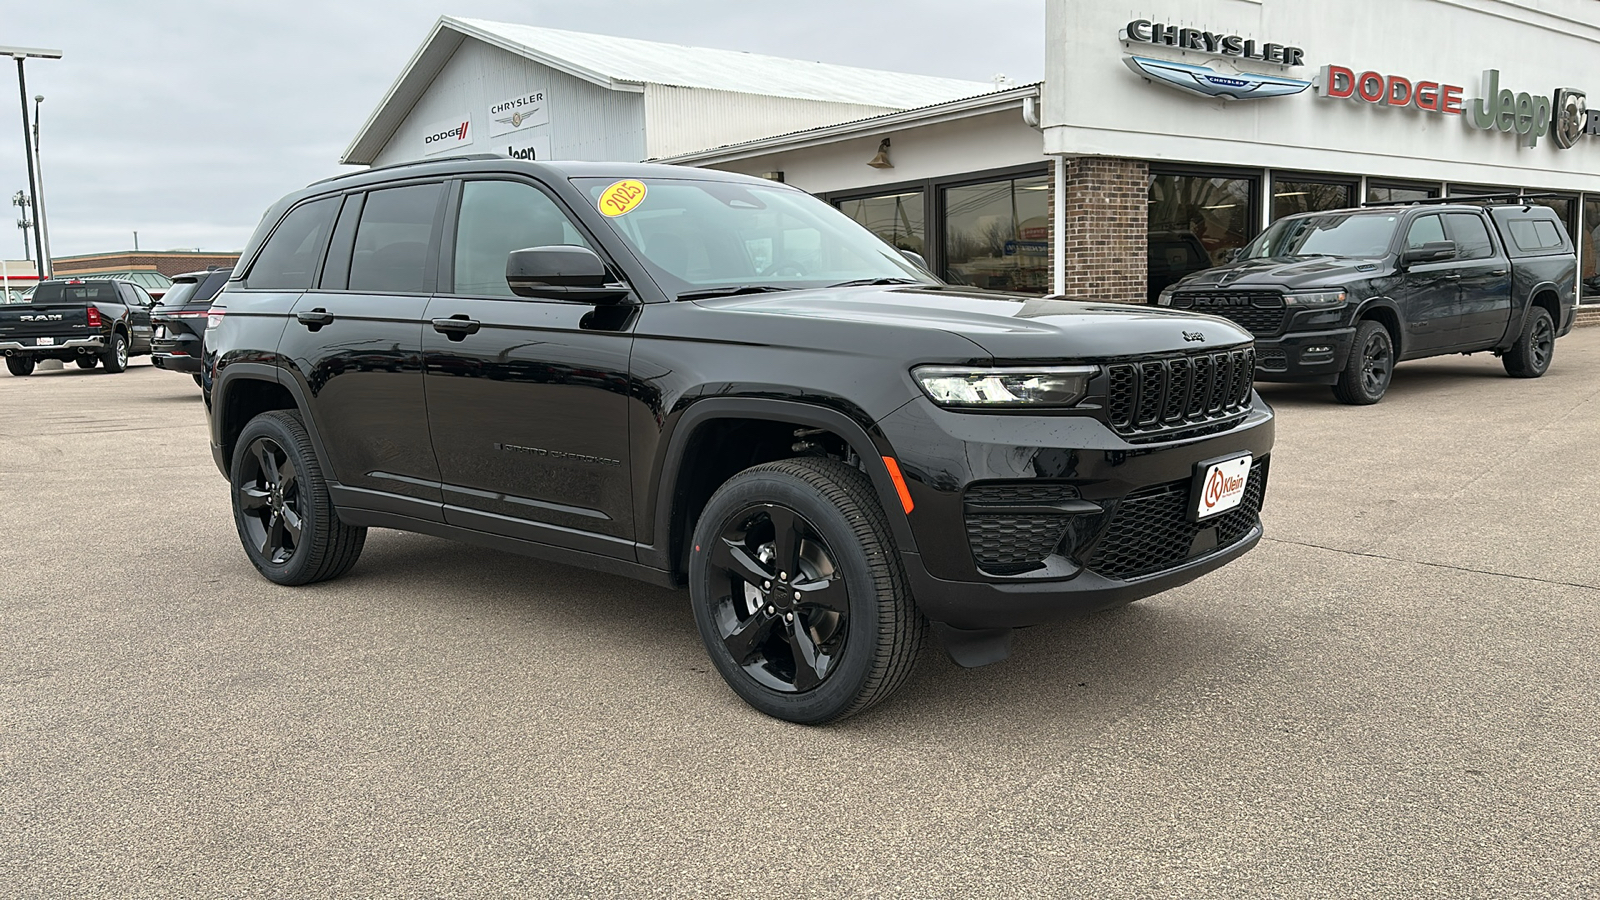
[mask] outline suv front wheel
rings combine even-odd
[[[781,461],[748,468],[722,485],[710,499],[696,526],[690,563],[690,588],[695,619],[711,660],[732,689],[753,707],[773,717],[804,724],[822,724],[855,714],[886,698],[906,680],[921,646],[925,624],[915,606],[884,513],[865,474],[833,459],[808,458]]]
[[[347,526],[337,517],[310,437],[298,416],[285,410],[260,414],[247,424],[237,440],[230,470],[232,502],[238,535],[249,559],[266,578],[281,585],[301,585],[335,578],[345,573],[357,562],[365,541],[366,528]]]

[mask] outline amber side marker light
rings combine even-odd
[[[904,510],[908,515],[914,508],[914,504],[899,467],[895,459],[887,456],[882,458],[897,492]]]

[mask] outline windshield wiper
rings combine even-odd
[[[675,299],[680,300],[686,300],[733,296],[739,295],[793,290],[793,288],[774,285],[752,284],[734,286],[685,291],[678,294]]]
[[[908,284],[922,284],[919,280],[901,277],[881,277],[850,280],[828,286],[834,288],[856,286],[883,285]]]

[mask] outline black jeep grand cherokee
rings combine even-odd
[[[794,188],[741,176],[666,166],[527,162],[482,156],[396,166],[333,179],[289,196],[268,212],[211,316],[205,347],[213,456],[231,483],[236,524],[248,557],[273,582],[298,585],[342,575],[357,561],[368,526],[406,529],[688,588],[709,656],[738,695],[769,715],[811,724],[840,719],[884,698],[904,681],[923,639],[925,615],[956,661],[973,666],[1005,657],[1011,629],[1138,599],[1187,582],[1240,556],[1258,541],[1274,416],[1252,391],[1253,350],[1249,333],[1221,319],[1142,308],[990,294],[946,285],[829,206]]]

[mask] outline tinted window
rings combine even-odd
[[[455,251],[454,292],[462,294],[514,297],[506,281],[507,256],[514,250],[553,245],[589,246],[561,209],[542,192],[525,183],[500,181],[470,181],[463,186]]]
[[[367,195],[351,256],[349,290],[394,293],[419,293],[431,291],[431,286],[425,283],[427,256],[436,212],[443,184],[426,184],[371,192]]]
[[[198,293],[200,284],[197,280],[189,279],[180,279],[175,281],[162,298],[160,306],[171,307],[182,306]]]
[[[1249,244],[1241,254],[1244,259],[1299,256],[1378,257],[1386,255],[1400,217],[1392,213],[1332,213],[1279,220]]]
[[[1252,179],[1180,174],[1152,174],[1148,189],[1147,220],[1149,245],[1157,249],[1148,259],[1147,298],[1154,301],[1162,289],[1190,273],[1221,264],[1227,260],[1230,251],[1244,246],[1253,230],[1251,210],[1256,206],[1256,181]]]
[[[136,285],[128,285],[134,303],[138,305],[149,307],[154,305],[155,301],[145,289]]]
[[[246,280],[248,288],[276,290],[302,290],[310,287],[318,258],[325,243],[337,204],[337,198],[325,198],[297,207],[289,213],[273,232],[260,253]]]
[[[231,275],[231,269],[218,269],[208,274],[195,293],[194,300],[198,302],[210,300],[222,289]]]
[[[1512,239],[1519,249],[1525,252],[1535,252],[1553,250],[1561,248],[1563,243],[1554,222],[1541,219],[1520,218],[1510,220],[1508,229]]]
[[[122,303],[115,283],[102,281],[73,284],[64,282],[43,282],[35,290],[30,302],[38,304],[76,304],[89,302]]]
[[[1468,214],[1455,213],[1447,216],[1450,233],[1457,246],[1459,259],[1479,259],[1493,257],[1495,251],[1486,226],[1481,217]]]
[[[838,202],[838,208],[891,246],[921,254],[925,252],[924,196],[921,190],[873,197],[846,200]]]
[[[1407,235],[1407,249],[1419,248],[1428,243],[1437,242],[1446,240],[1441,217],[1436,215],[1422,217],[1414,221]]]
[[[1346,183],[1329,183],[1313,181],[1285,180],[1275,180],[1273,184],[1272,216],[1274,220],[1292,214],[1349,208],[1353,204],[1354,185]]]
[[[1048,291],[1049,177],[1043,176],[947,188],[944,193],[945,213],[945,275],[950,282],[990,288],[1043,294]]]

